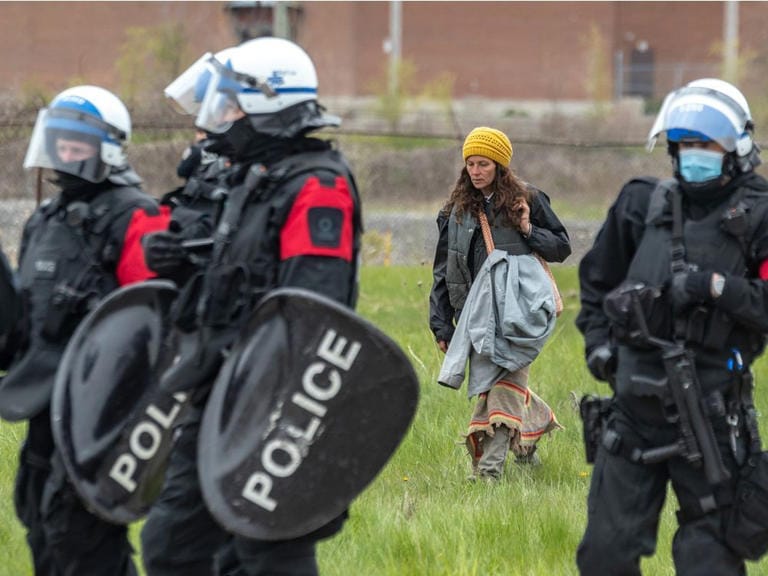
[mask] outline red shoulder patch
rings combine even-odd
[[[138,209],[134,211],[124,236],[122,252],[117,265],[116,274],[120,286],[153,278],[157,275],[146,266],[141,239],[147,233],[167,229],[170,221],[170,209],[166,206],[161,206],[158,214],[150,215],[143,209]]]
[[[309,256],[313,255],[333,257],[351,261],[353,257],[353,200],[346,180],[341,176],[336,176],[333,188],[323,185],[317,176],[312,176],[307,179],[298,195],[280,232],[280,259],[285,260],[298,256]]]

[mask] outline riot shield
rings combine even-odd
[[[127,524],[144,515],[160,491],[172,438],[172,429],[186,407],[189,394],[183,391],[167,392],[158,385],[161,375],[180,356],[180,343],[167,317],[177,291],[173,283],[159,279],[123,287],[109,295],[81,323],[68,344],[54,382],[51,409],[53,434],[69,476],[82,499],[96,514],[114,523]]]
[[[299,289],[281,289],[273,292],[257,307],[221,369],[205,409],[199,439],[199,472],[204,499],[215,518],[229,531],[250,538],[265,540],[289,539],[305,535],[338,516],[373,479],[390,458],[410,426],[418,401],[418,379],[409,361],[393,340],[349,309],[314,293]]]

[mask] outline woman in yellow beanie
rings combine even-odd
[[[513,153],[509,138],[501,131],[488,127],[476,127],[465,139],[462,149],[464,164],[446,205],[439,212],[437,220],[439,235],[433,266],[433,284],[430,296],[430,327],[441,350],[447,352],[474,281],[481,271],[490,251],[495,248],[513,256],[535,253],[547,261],[561,262],[572,252],[567,231],[551,208],[547,195],[519,178],[509,167]],[[559,426],[550,407],[528,387],[528,365],[512,371],[487,362],[473,354],[469,360],[468,395],[478,397],[466,439],[472,462],[473,478],[500,479],[510,447],[519,463],[537,463],[536,444],[543,435]],[[481,227],[481,215],[485,215],[492,242],[484,239]]]

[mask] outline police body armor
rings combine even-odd
[[[194,210],[200,213],[199,217],[205,218],[214,224],[218,219],[227,196],[227,189],[220,183],[226,175],[228,167],[227,160],[221,156],[217,159],[202,166],[198,170],[185,184],[165,194],[159,203],[170,206],[174,213],[178,207],[182,207]],[[186,221],[181,224],[186,225]]]
[[[472,240],[476,232],[480,230],[479,224],[475,216],[465,213],[460,224],[457,220],[454,207],[451,213],[448,224],[448,251],[446,267],[446,284],[451,305],[456,310],[461,310],[466,300],[473,277],[472,271],[469,264],[469,258],[472,247]],[[497,213],[490,225],[495,247],[512,255],[530,254],[531,250],[518,231],[508,222],[503,214]],[[486,253],[484,243],[480,242],[482,253]],[[474,268],[479,269],[477,261]]]
[[[136,206],[132,199],[142,191],[131,187],[117,187],[100,192],[91,202],[74,201],[65,205],[57,198],[41,207],[31,218],[25,230],[26,248],[19,265],[19,284],[28,318],[24,319],[29,329],[27,346],[17,354],[7,374],[0,383],[0,417],[12,421],[32,418],[47,406],[58,365],[67,343],[79,322],[102,297],[117,287],[114,270],[121,248],[106,237],[111,222],[124,211]]]
[[[646,311],[646,322],[653,336],[668,340],[674,338],[673,313],[671,301],[666,289],[672,279],[670,270],[672,226],[671,194],[680,194],[675,180],[667,180],[658,184],[651,197],[643,235],[627,274],[627,282],[659,288],[658,297]],[[692,270],[716,270],[727,275],[745,276],[748,270],[747,247],[751,233],[746,216],[737,222],[733,214],[748,214],[750,189],[738,188],[721,205],[698,220],[683,218],[683,234],[685,250],[685,260]],[[685,321],[685,340],[692,349],[704,351],[696,357],[704,393],[713,392],[712,387],[731,380],[727,370],[727,358],[733,347],[742,350],[752,358],[762,346],[762,339],[747,328],[736,324],[728,315],[713,306],[696,306],[688,311]],[[661,380],[665,374],[656,350],[623,344],[625,349],[617,374],[617,395],[648,396],[648,390],[632,375],[645,374],[650,379]]]
[[[346,178],[351,184],[349,192],[354,202],[355,231],[362,230],[358,193],[352,176],[342,156],[337,151],[321,151],[293,155],[265,170],[263,166],[255,164],[249,168],[243,183],[230,190],[215,232],[210,264],[187,283],[176,304],[178,310],[191,310],[193,318],[187,317],[176,325],[183,331],[200,330],[202,335],[196,339],[195,352],[169,370],[164,377],[166,387],[172,391],[196,389],[195,403],[204,400],[222,360],[222,351],[230,347],[253,309],[263,296],[278,285],[280,225],[277,214],[284,213],[296,199],[293,195],[282,193],[283,185],[303,174],[324,171]],[[357,263],[354,259],[348,278],[339,278],[347,292],[356,296]],[[360,238],[359,232],[354,239],[354,254],[359,254]]]
[[[348,192],[354,202],[356,223],[355,230],[361,230],[360,221],[359,200],[352,176],[340,154],[335,151],[321,151],[294,155],[276,164],[266,171],[260,165],[252,165],[243,184],[232,189],[216,231],[211,265],[206,276],[206,285],[199,310],[203,326],[223,327],[241,324],[255,304],[264,294],[279,285],[278,272],[280,260],[280,228],[284,223],[276,220],[289,209],[296,196],[281,193],[282,186],[303,174],[325,172],[344,177],[351,184]],[[353,267],[350,273],[350,293],[354,293],[353,287],[357,274]],[[355,239],[354,254],[359,253],[359,233]]]

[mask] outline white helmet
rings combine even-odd
[[[330,125],[338,126],[340,121],[337,117],[327,116],[317,102],[317,77],[314,65],[306,52],[294,43],[281,38],[265,37],[251,40],[240,45],[220,52],[208,60],[210,78],[203,80],[204,73],[196,79],[196,85],[206,84],[207,88],[196,121],[197,126],[210,132],[219,133],[226,132],[237,118],[247,115],[254,131],[273,136],[290,137],[305,131]]]
[[[648,151],[652,150],[658,137],[662,132],[666,132],[668,141],[673,144],[689,138],[702,141],[715,140],[735,161],[735,165],[742,173],[750,170],[760,163],[759,150],[752,140],[754,126],[749,106],[745,97],[734,85],[719,79],[707,78],[694,81],[681,88],[670,93],[664,101],[648,137]]]
[[[130,139],[131,131],[130,115],[121,100],[111,92],[99,87],[86,85],[70,88],[57,95],[48,107],[40,109],[23,165],[25,169],[38,168],[47,168],[73,175],[91,182],[101,182],[108,177],[112,169],[127,165],[122,144]]]

